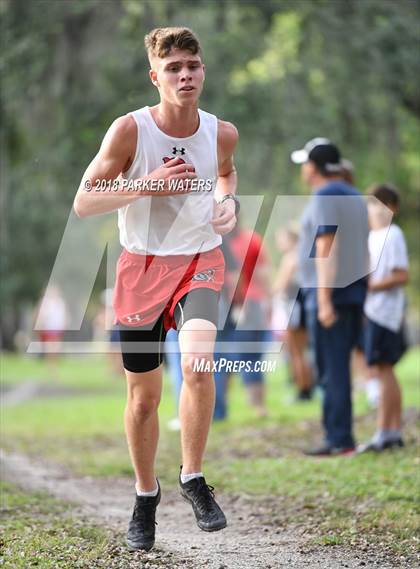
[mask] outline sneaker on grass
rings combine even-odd
[[[136,499],[132,518],[130,521],[127,536],[127,544],[130,550],[143,550],[148,551],[153,547],[155,540],[155,526],[157,523],[155,520],[156,509],[161,499],[161,492],[159,482],[158,483],[158,494],[155,496],[140,496],[136,495]]]
[[[196,519],[198,527],[204,531],[210,532],[220,530],[226,527],[227,523],[225,515],[215,500],[214,495],[214,487],[207,485],[204,477],[197,477],[183,484],[180,475],[179,482],[181,489],[181,494],[185,500],[191,503]]]
[[[372,440],[364,444],[359,445],[357,448],[357,453],[360,454],[371,452],[375,452],[378,453],[397,448],[401,448],[405,446],[402,437],[397,439],[393,439],[380,441]]]
[[[355,452],[355,447],[334,447],[327,444],[324,444],[318,447],[304,451],[305,456],[324,458],[322,457],[330,457],[350,455]]]

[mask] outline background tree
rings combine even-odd
[[[1,325],[7,345],[19,321],[19,308],[26,302],[35,302],[48,278],[82,172],[93,156],[110,122],[123,113],[158,100],[147,76],[148,63],[143,45],[144,34],[155,26],[187,25],[196,31],[202,41],[208,76],[201,106],[237,124],[241,137],[237,160],[240,176],[240,193],[262,193],[266,196],[260,222],[263,227],[276,195],[303,193],[297,170],[289,161],[289,152],[317,134],[327,136],[336,141],[356,166],[357,184],[363,189],[375,181],[390,181],[402,188],[403,204],[400,221],[406,231],[411,252],[418,253],[420,88],[419,30],[420,6],[416,0],[385,1],[381,0],[323,0],[311,1],[267,0],[263,2],[183,0],[46,1],[2,0],[0,4],[1,24],[1,196],[2,214],[1,235],[2,273],[0,297],[3,308]],[[412,292],[419,288],[418,260],[413,256]]]

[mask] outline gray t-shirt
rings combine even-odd
[[[315,263],[316,259],[315,241],[318,236],[330,233],[335,233],[335,244],[337,248],[334,288],[332,298],[334,305],[363,305],[366,294],[366,276],[369,270],[368,261],[368,221],[366,204],[360,193],[353,186],[341,181],[332,181],[318,190],[311,198],[303,214],[301,222],[302,226],[299,247],[299,276],[304,295],[305,307],[315,309],[317,305],[317,296],[316,291],[318,283]]]

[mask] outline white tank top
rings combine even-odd
[[[144,177],[168,160],[178,156],[194,166],[198,179],[204,187],[204,191],[197,191],[187,194],[176,194],[172,196],[145,196],[128,205],[118,209],[118,222],[121,246],[133,253],[164,256],[169,255],[189,255],[210,250],[220,245],[222,241],[221,236],[215,233],[209,222],[213,215],[214,193],[218,174],[217,157],[217,117],[199,109],[199,129],[191,136],[183,138],[176,138],[166,134],[158,128],[148,106],[130,113],[137,125],[137,146],[134,160],[128,171],[122,176],[129,181]]]

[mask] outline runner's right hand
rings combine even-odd
[[[158,180],[164,180],[163,190],[158,192],[157,195],[175,195],[178,193],[182,195],[191,191],[189,186],[192,182],[184,182],[182,191],[179,190],[180,186],[179,180],[186,181],[196,179],[197,177],[194,166],[192,164],[188,164],[183,161],[179,157],[175,157],[150,173],[146,178]],[[168,183],[173,180],[176,190],[170,188]]]

